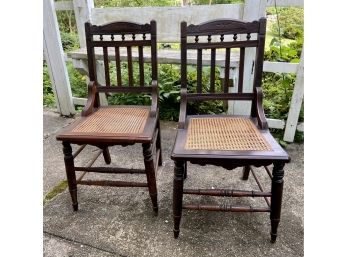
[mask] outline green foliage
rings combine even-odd
[[[159,67],[159,98],[160,114],[160,118],[164,120],[170,120],[177,121],[179,116],[180,96],[180,71],[178,65],[165,64],[161,64]]]
[[[55,104],[55,98],[54,96],[52,87],[51,82],[49,77],[48,68],[46,64],[44,64],[43,67],[43,105],[47,107],[53,107]]]
[[[62,46],[64,51],[69,51],[80,48],[79,47],[79,44],[78,35],[75,33],[60,32],[61,36]]]
[[[95,3],[95,7],[132,7],[151,6],[173,6],[180,5],[181,2],[178,0],[95,0],[94,3]]]
[[[291,43],[287,46],[283,45],[281,45],[279,40],[277,38],[273,38],[270,44],[269,50],[265,52],[264,57],[265,60],[272,61],[285,62],[289,62],[298,63],[300,60],[300,55],[302,50],[303,42],[304,41],[297,41],[293,43]]]
[[[77,33],[76,21],[75,18],[74,11],[72,10],[68,10],[66,11],[58,11],[56,12],[57,16],[57,19],[59,26],[60,31],[66,33]]]
[[[218,4],[227,4],[238,3],[242,3],[245,1],[241,0],[191,0],[190,3],[194,5],[201,5]]]
[[[267,117],[277,119],[282,119],[286,120],[290,106],[290,103],[293,91],[294,84],[296,75],[292,74],[266,73],[264,73],[263,80],[262,89],[263,87],[264,97],[263,104],[265,111]]]
[[[87,96],[87,77],[84,75],[83,75],[74,68],[71,62],[67,62],[67,67],[69,78],[71,89],[73,96],[77,97],[86,98]]]
[[[303,38],[304,15],[304,11],[303,8],[290,7],[287,7],[283,8],[277,8],[278,10],[279,21],[280,29],[280,33],[282,37],[290,39],[294,39]],[[278,24],[274,23],[271,29],[274,34],[278,34]],[[270,7],[270,11],[272,14],[276,14],[275,8],[271,9]]]
[[[286,62],[299,63],[303,45],[303,9],[297,8],[278,8],[281,35],[281,39],[288,38],[295,39],[295,41],[287,45],[281,43],[278,37],[274,37],[271,41],[269,46],[269,50],[265,52],[264,59],[270,61]],[[263,103],[266,114],[266,116],[270,118],[286,120],[290,106],[294,85],[296,78],[296,74],[264,73],[263,76],[263,85],[264,99]],[[279,139],[279,143],[285,146],[285,142],[282,141],[284,130],[276,130],[272,130],[274,136]],[[278,35],[278,25],[276,21],[271,24],[272,34]],[[303,134],[297,131],[295,137],[295,141],[299,142],[303,141]],[[299,122],[304,121],[304,111],[302,105],[299,118]],[[269,12],[272,14],[276,14],[275,8],[269,8]]]

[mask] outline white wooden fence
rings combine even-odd
[[[44,52],[47,62],[56,100],[58,111],[63,115],[70,115],[75,113],[74,104],[79,104],[84,103],[84,99],[72,97],[64,57],[55,11],[64,10],[74,10],[81,49],[85,46],[84,22],[90,21],[94,24],[101,24],[112,21],[119,20],[125,20],[142,23],[155,19],[158,27],[158,42],[179,42],[180,36],[179,31],[180,21],[185,20],[189,23],[197,24],[204,21],[221,18],[231,18],[252,21],[264,16],[266,12],[266,7],[274,5],[275,0],[245,0],[243,4],[213,5],[174,7],[149,7],[127,8],[94,8],[94,4],[93,0],[80,0],[53,2],[53,0],[43,0],[44,4]],[[303,123],[298,124],[298,120],[303,98],[303,76],[304,56],[302,51],[300,64],[264,61],[264,72],[296,73],[297,75],[289,112],[287,121],[274,119],[267,119],[270,128],[285,129],[284,141],[293,142],[296,129],[303,132]],[[252,67],[255,54],[255,49],[247,49],[245,59],[244,79],[246,92],[252,90],[253,71]],[[234,114],[244,114],[250,112],[251,103],[241,101],[239,102],[229,101],[229,113]],[[282,7],[292,6],[303,7],[303,0],[276,0],[277,6]],[[99,63],[97,69],[102,70],[101,63]],[[239,74],[235,71],[230,74]],[[78,65],[79,59],[74,63]],[[237,75],[232,79],[237,80]],[[232,93],[235,89],[231,88]]]

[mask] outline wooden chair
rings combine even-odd
[[[178,131],[171,157],[175,161],[174,176],[173,201],[174,236],[178,238],[182,209],[233,212],[270,212],[271,226],[271,241],[275,242],[277,235],[277,229],[280,218],[283,186],[284,164],[290,161],[288,154],[284,151],[270,134],[262,105],[263,94],[261,88],[266,25],[266,19],[262,17],[259,21],[247,22],[236,20],[216,20],[196,25],[187,26],[186,22],[181,22],[181,100]],[[255,174],[252,166],[265,166],[267,172],[271,178],[271,192],[265,192],[255,175],[256,181],[261,191],[254,191],[223,189],[184,189],[183,185],[187,175],[187,161],[195,164],[220,166],[229,170],[239,167],[244,167],[243,176],[244,180],[248,179],[249,173]],[[251,114],[244,116],[222,115],[187,115],[188,101],[194,101],[216,100],[228,100],[251,101]],[[266,207],[222,205],[182,204],[183,194],[231,197],[264,197],[267,203]],[[253,93],[243,91],[243,81],[245,49],[249,47],[256,47],[256,59],[254,67]],[[238,92],[229,94],[229,77],[231,48],[240,48],[239,75]],[[222,92],[215,92],[215,56],[218,48],[225,48],[226,57],[225,64],[225,78],[222,85]],[[197,49],[197,89],[187,89],[187,49]],[[211,61],[210,92],[202,92],[202,49],[211,49]],[[273,176],[267,166],[273,164]],[[256,39],[251,39],[252,35],[257,35]],[[216,40],[212,42],[212,36],[215,36]]]
[[[60,132],[56,139],[62,141],[67,178],[74,211],[78,211],[77,192],[77,184],[86,185],[121,187],[148,187],[149,192],[155,214],[158,213],[156,179],[156,170],[162,163],[160,136],[160,128],[158,108],[157,62],[156,43],[156,22],[152,20],[150,24],[140,24],[125,22],[118,22],[97,26],[86,23],[85,28],[87,45],[89,74],[88,97],[87,102],[82,112],[82,117]],[[142,144],[145,169],[128,169],[116,167],[90,167],[102,152],[106,163],[110,165],[111,161],[108,147],[115,145],[128,146],[136,143]],[[152,106],[101,106],[99,93],[124,93],[122,92],[137,93],[151,93]],[[147,183],[119,181],[100,180],[96,181],[76,179],[75,171],[107,173],[132,173],[146,174]],[[88,143],[101,149],[92,159],[86,167],[75,167],[74,159]],[[95,48],[102,48],[105,71],[105,86],[101,86],[98,82],[96,70]],[[151,75],[152,81],[147,86],[144,77],[144,70],[143,51],[144,47],[151,47]],[[128,83],[122,80],[120,50],[123,46],[127,49],[128,77]],[[132,55],[132,47],[137,48],[139,68],[139,77],[140,85],[134,85]],[[115,61],[115,67],[117,76],[117,85],[111,85],[110,72],[110,61]],[[71,144],[83,145],[73,154]]]

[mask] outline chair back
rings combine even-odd
[[[99,26],[93,25],[88,22],[85,25],[86,42],[88,58],[89,79],[98,83],[97,92],[131,92],[136,93],[151,92],[151,81],[150,81],[146,81],[144,69],[144,57],[143,52],[145,47],[151,48],[151,80],[157,82],[157,62],[156,39],[156,22],[152,21],[148,24],[140,24],[120,21],[106,24]],[[96,69],[97,56],[104,63],[105,81],[105,86],[99,85]],[[122,79],[122,67],[127,67],[128,75],[126,79]],[[120,51],[125,51],[127,58],[123,61],[120,56]],[[115,63],[115,72],[111,73],[110,66],[111,62]],[[113,78],[109,75],[113,74],[117,75]],[[137,65],[132,62],[137,62]]]
[[[208,100],[254,100],[254,93],[247,93],[243,91],[243,87],[245,52],[245,48],[256,48],[256,56],[254,68],[254,78],[253,87],[260,87],[262,78],[263,61],[265,40],[266,24],[266,19],[262,18],[257,21],[250,22],[246,22],[238,20],[225,19],[215,20],[196,25],[187,25],[186,21],[181,23],[181,88],[187,88],[187,49],[193,49],[197,50],[197,84],[196,89],[190,89],[187,93],[187,100],[203,101]],[[233,48],[239,49],[239,75],[237,88],[237,93],[229,93],[228,89],[230,82],[229,78],[230,74],[231,52]],[[215,82],[216,53],[218,49],[224,49],[225,53],[224,67],[225,71],[225,77],[221,84],[221,91],[216,89]],[[210,50],[210,84],[208,88],[203,91],[202,84],[202,55],[205,50]]]

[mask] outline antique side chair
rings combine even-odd
[[[62,141],[67,178],[74,211],[78,211],[77,190],[77,184],[86,185],[121,187],[148,187],[154,213],[158,213],[156,179],[156,170],[162,163],[158,106],[157,63],[156,40],[156,22],[152,20],[150,24],[140,24],[125,22],[116,22],[98,26],[85,23],[89,73],[88,98],[80,118],[64,129],[57,136],[57,140]],[[136,143],[142,143],[145,169],[129,169],[118,167],[91,167],[98,157],[102,153],[106,164],[110,164],[111,160],[108,147],[116,145],[128,146]],[[126,93],[146,93],[151,94],[151,106],[101,106],[100,93]],[[92,172],[114,174],[122,174],[126,173],[137,174],[146,174],[147,183],[103,180],[82,180],[82,176],[87,172]],[[75,167],[74,159],[86,145],[96,146],[99,150],[86,167]],[[101,85],[98,81],[96,70],[96,54],[98,50],[102,53],[105,70],[105,85]],[[145,46],[151,48],[151,81],[146,82],[144,78],[144,60],[143,52]],[[121,67],[127,64],[121,63],[120,52],[124,48],[127,52],[128,80],[123,78]],[[139,77],[135,78],[133,70],[133,60],[137,53],[139,69]],[[111,85],[111,62],[115,62],[115,69],[117,85]],[[72,153],[71,144],[82,145],[76,152]],[[85,172],[80,178],[76,179],[76,170]]]
[[[171,157],[175,161],[174,174],[173,203],[174,237],[178,238],[182,209],[233,212],[270,212],[271,226],[271,241],[275,243],[277,235],[277,229],[280,219],[282,197],[284,165],[291,160],[288,155],[270,134],[262,105],[263,94],[261,88],[266,25],[266,19],[262,17],[259,21],[245,22],[237,20],[216,20],[196,25],[187,26],[186,22],[181,22],[181,100],[178,131]],[[255,191],[224,189],[184,189],[183,185],[187,175],[187,162],[194,164],[220,166],[229,170],[239,167],[243,167],[243,179],[246,180],[251,172],[260,188],[260,191]],[[235,100],[251,102],[251,108],[250,115],[187,115],[188,101],[206,101],[208,100]],[[267,203],[266,207],[224,205],[183,204],[183,194],[231,197],[264,197]],[[245,48],[256,48],[256,58],[254,68],[253,92],[246,92],[243,81]],[[237,92],[229,93],[229,79],[231,48],[239,48],[239,82],[236,86]],[[187,49],[197,49],[197,85],[195,89],[187,88]],[[225,78],[223,82],[221,92],[215,92],[215,74],[216,52],[219,48],[225,49]],[[202,53],[203,49],[210,49],[211,57],[210,90],[202,91]],[[271,192],[266,192],[261,185],[254,172],[253,166],[257,167],[264,166],[271,179]],[[267,166],[273,164],[273,175]]]

